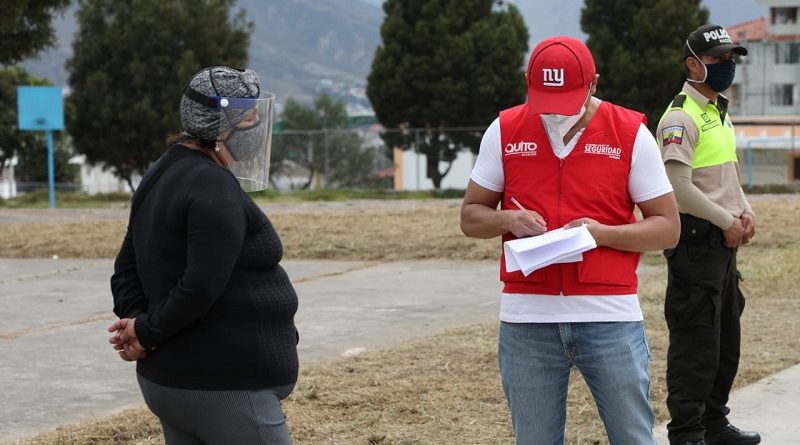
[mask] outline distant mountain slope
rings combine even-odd
[[[28,59],[22,62],[26,69],[37,76],[45,78],[58,85],[67,85],[67,73],[64,66],[66,61],[72,55],[72,40],[78,29],[75,14],[77,10],[77,2],[74,1],[66,10],[63,15],[54,17],[53,24],[56,35],[56,42],[54,46],[48,50],[41,53],[36,57]]]
[[[246,9],[256,26],[251,39],[250,65],[262,74],[264,85],[278,95],[279,100],[291,97],[310,100],[321,90],[328,90],[346,99],[348,103],[361,102],[368,105],[363,93],[375,50],[379,44],[379,29],[384,15],[380,8],[360,1],[348,0],[240,0],[240,5]]]
[[[250,66],[260,73],[265,89],[276,93],[279,103],[291,97],[306,101],[313,99],[322,90],[327,90],[351,104],[369,105],[363,93],[374,52],[379,43],[379,30],[383,16],[382,8],[357,0],[240,0],[238,4],[248,12],[248,17],[255,25],[250,48]],[[77,7],[76,1],[65,13],[54,21],[58,40],[56,46],[36,57],[25,61],[24,65],[33,73],[65,86],[68,78],[63,64],[72,54],[71,44],[77,29],[75,14]]]
[[[279,104],[291,97],[310,102],[321,90],[331,91],[335,96],[345,99],[350,107],[370,107],[363,91],[376,47],[380,44],[379,31],[383,19],[382,0],[239,0],[239,5],[247,10],[249,17],[256,25],[251,39],[250,65],[262,75],[265,88],[276,93]],[[579,19],[584,0],[517,0],[511,2],[518,6],[526,20],[531,36],[530,50],[543,38],[556,34],[564,33],[585,38],[580,29]],[[74,17],[77,0],[63,16],[54,21],[58,39],[57,45],[37,58],[25,61],[26,67],[35,74],[49,79],[60,85],[66,85],[67,75],[62,65],[71,54],[71,42],[77,27]],[[730,0],[704,0],[702,4],[710,9],[712,22],[730,25],[766,15],[769,9],[753,0],[747,0],[737,3],[736,8],[730,8]]]

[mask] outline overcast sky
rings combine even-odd
[[[540,41],[552,35],[565,34],[585,38],[585,34],[581,33],[579,21],[581,8],[585,5],[583,0],[513,0],[512,2],[519,8],[525,19],[531,38],[531,46],[535,46]],[[736,0],[736,7],[732,7],[732,0],[705,0],[701,3],[710,10],[710,22],[724,26],[728,26],[751,20],[768,14],[768,8],[759,4],[754,0]],[[362,0],[368,3],[380,6],[384,0]]]

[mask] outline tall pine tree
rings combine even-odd
[[[9,64],[18,62],[26,57],[32,56],[53,44],[55,37],[52,25],[52,19],[55,14],[61,13],[71,0],[0,0],[0,49],[0,64]]]
[[[683,46],[688,33],[708,22],[708,9],[700,6],[701,0],[586,0],[581,16],[581,28],[588,36],[587,44],[594,56],[597,70],[600,75],[597,96],[623,106],[646,113],[649,129],[654,130],[668,103],[679,90],[686,77],[683,55]]]
[[[3,65],[13,64],[33,55],[53,44],[56,36],[51,22],[55,15],[61,13],[70,2],[69,0],[0,0],[0,171],[15,155],[20,157],[20,167],[24,164],[34,173],[33,162],[28,162],[44,144],[36,133],[17,131],[17,87],[23,85],[48,85],[48,81],[32,76],[20,67]],[[56,152],[56,181],[71,181],[75,178],[73,166],[65,166],[69,154],[58,144]],[[69,170],[71,174],[60,174]],[[60,139],[57,132],[56,138]]]
[[[404,148],[409,148],[412,142],[427,156],[427,174],[437,189],[449,169],[440,172],[440,161],[453,161],[458,150],[466,146],[477,152],[479,135],[446,131],[447,127],[487,126],[500,110],[524,101],[526,90],[523,74],[528,33],[519,11],[512,5],[494,0],[387,0],[383,6],[386,16],[381,28],[382,45],[378,47],[368,79],[367,94],[381,124],[388,128],[407,127],[428,129],[422,137],[406,139]],[[390,146],[399,142],[387,137]]]
[[[247,50],[253,25],[246,21],[243,9],[231,18],[231,10],[236,0],[83,0],[77,14],[80,29],[73,44],[74,54],[67,64],[72,92],[68,100],[74,111],[67,119],[67,127],[74,140],[76,151],[85,154],[90,163],[103,163],[132,186],[132,176],[145,170],[164,150],[165,137],[180,129],[179,104],[182,90],[191,75],[203,67],[214,65],[244,67],[247,61]]]

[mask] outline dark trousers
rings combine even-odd
[[[137,378],[146,404],[159,419],[162,426],[166,445],[291,445],[291,439],[285,417],[280,402],[291,393],[295,385],[291,384],[269,388],[249,390],[204,390],[169,387],[152,382],[137,373]]]
[[[704,437],[705,431],[718,431],[728,423],[726,416],[730,411],[726,406],[731,388],[738,369],[740,350],[740,316],[744,308],[745,300],[738,286],[739,276],[736,265],[736,249],[725,248],[721,230],[707,221],[681,214],[682,230],[681,240],[676,248],[665,251],[668,265],[668,282],[666,294],[665,311],[670,343],[667,358],[667,405],[672,419],[667,426],[670,442],[674,444]]]

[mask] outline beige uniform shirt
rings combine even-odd
[[[703,196],[699,198],[701,202],[697,202],[700,195],[680,192],[686,189],[678,184],[673,184],[680,211],[707,220],[724,229],[730,226],[734,217],[740,217],[744,212],[753,213],[741,187],[741,174],[738,162],[727,162],[720,165],[691,169],[691,184],[699,190]],[[664,162],[676,161],[691,168],[694,154],[694,147],[698,139],[699,130],[688,113],[679,109],[667,112],[657,128],[656,137],[661,148]],[[682,90],[687,96],[687,100],[693,100],[703,109],[707,109],[712,119],[720,119],[720,113],[715,104],[686,82]]]

